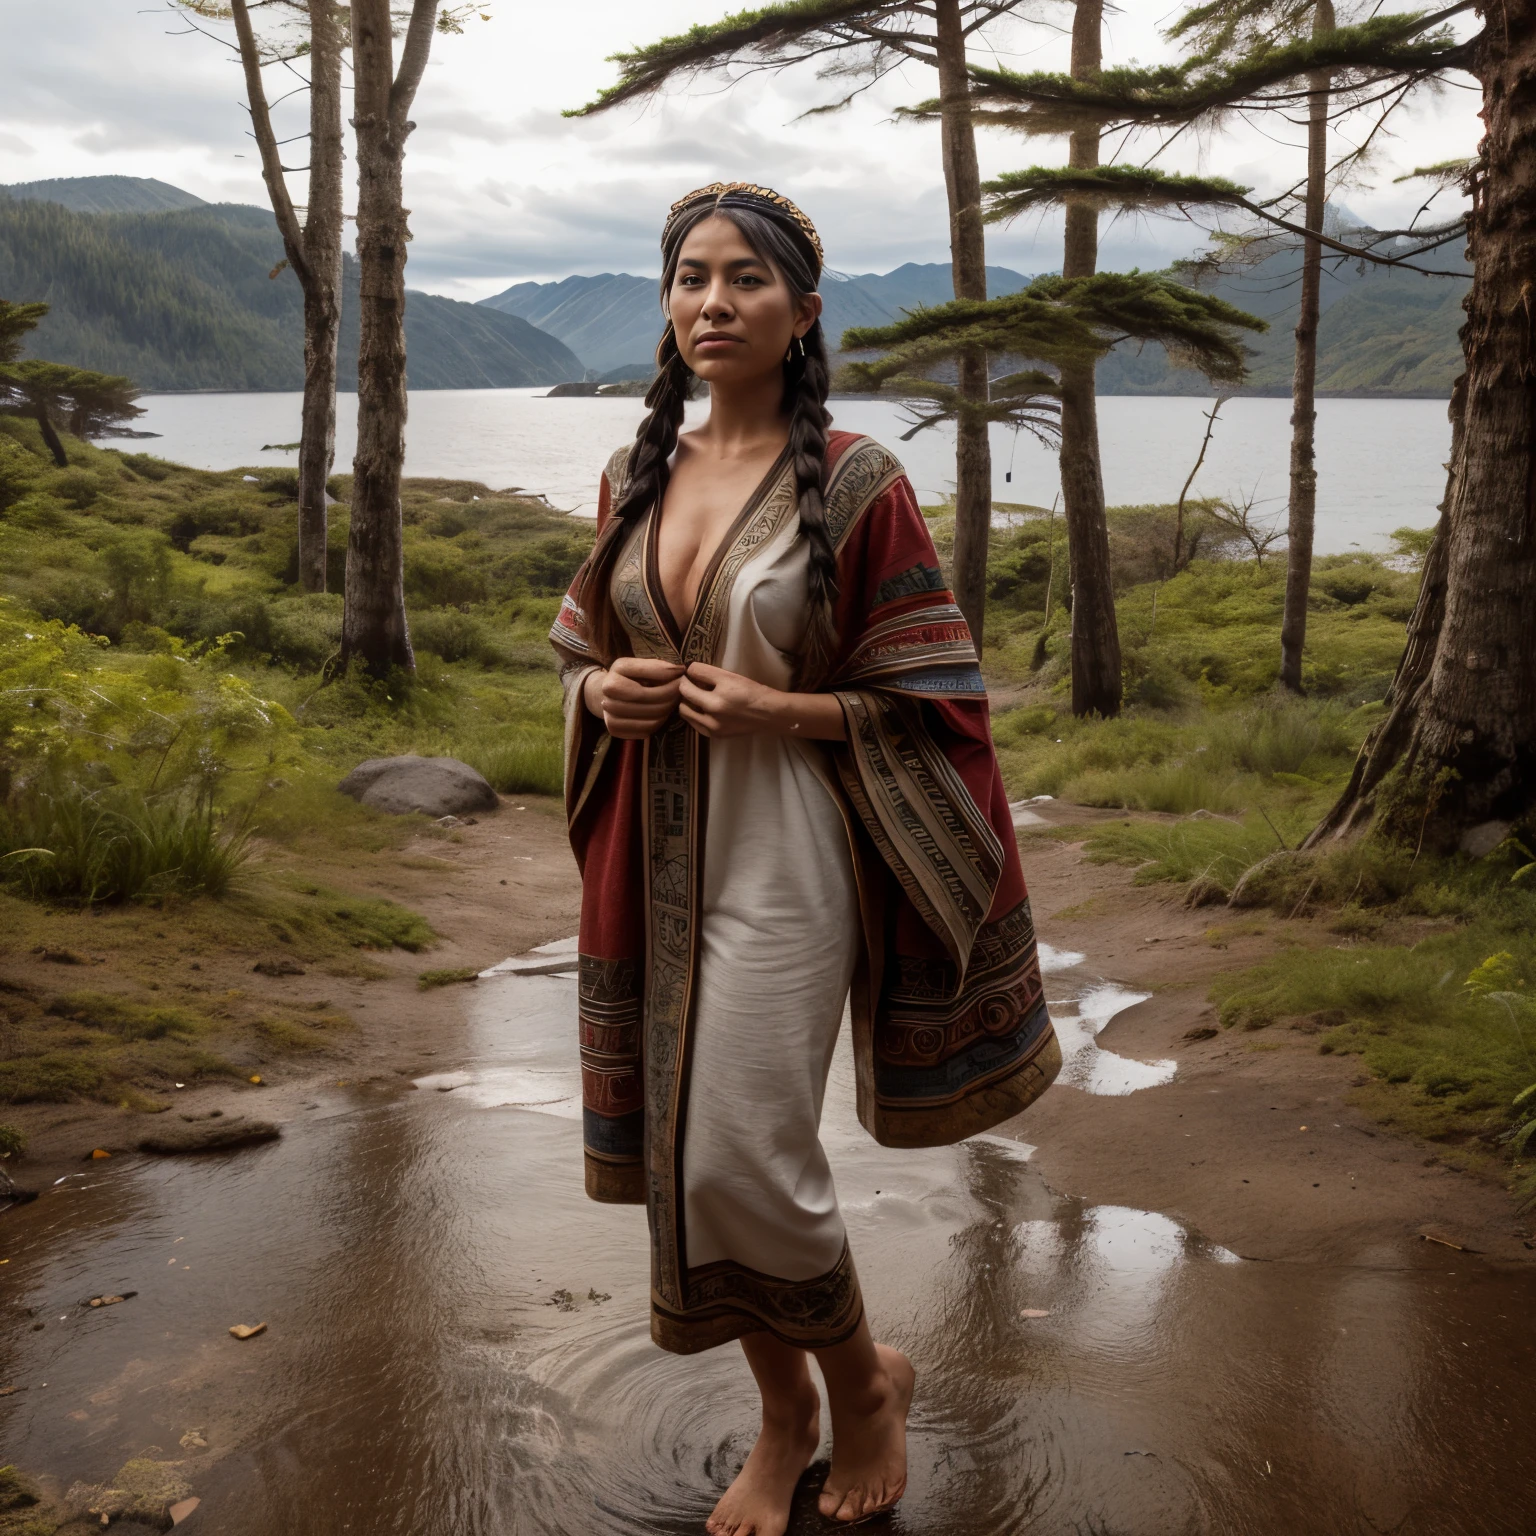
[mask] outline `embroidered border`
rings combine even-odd
[[[673,1352],[692,1353],[749,1333],[764,1331],[793,1346],[805,1349],[828,1348],[852,1336],[863,1316],[863,1299],[851,1253],[846,1243],[836,1264],[824,1274],[803,1280],[790,1280],[765,1274],[730,1261],[719,1261],[688,1272],[688,1308],[680,1311],[653,1293],[652,1329],[654,1341]]]
[[[977,933],[986,918],[1003,869],[1003,846],[972,800],[966,787],[922,725],[916,704],[873,692],[837,690],[848,724],[848,740],[832,750],[842,783],[868,833],[915,908],[944,943],[963,975]]]

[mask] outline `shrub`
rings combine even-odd
[[[0,814],[0,867],[3,877],[33,899],[92,904],[126,900],[154,892],[177,891],[218,896],[226,894],[249,854],[245,836],[222,826],[209,800],[183,794],[155,797],[119,785],[91,791],[80,784],[57,783],[28,789]]]

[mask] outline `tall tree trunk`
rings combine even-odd
[[[1281,632],[1280,682],[1294,693],[1302,693],[1302,668],[1313,553],[1317,478],[1315,464],[1315,389],[1323,245],[1310,237],[1304,241],[1299,317],[1295,332],[1286,589]],[[1305,228],[1322,233],[1326,202],[1327,141],[1331,72],[1318,70],[1309,76],[1308,156]],[[1315,0],[1311,35],[1315,41],[1333,30],[1336,20],[1331,0]]]
[[[1092,362],[1062,367],[1060,469],[1070,568],[1072,710],[1077,715],[1118,715],[1122,700],[1121,657],[1114,603],[1096,410],[1095,366]],[[1069,201],[1065,210],[1064,278],[1095,275],[1098,250],[1098,212],[1092,205]],[[1071,74],[1076,79],[1094,78],[1101,69],[1103,0],[1078,0],[1073,23]],[[1100,132],[1095,128],[1076,131],[1070,136],[1069,163],[1072,168],[1094,168],[1100,161]]]
[[[1310,841],[1347,833],[1375,815],[1386,832],[1428,833],[1428,845],[1447,845],[1471,825],[1520,819],[1536,804],[1536,330],[1527,320],[1531,271],[1536,270],[1536,0],[1512,0],[1489,14],[1474,70],[1482,82],[1484,131],[1468,239],[1474,274],[1461,335],[1467,371],[1459,386],[1460,428],[1453,441],[1447,500],[1386,719],[1366,743],[1348,789]]]
[[[428,54],[438,0],[415,0],[402,52],[400,78],[394,77],[390,0],[353,0],[352,16],[358,173],[357,252],[360,271],[358,430],[353,482],[340,665],[360,661],[371,675],[381,676],[393,668],[414,669],[403,594],[403,536],[400,491],[407,407],[404,317],[407,212],[402,203],[404,144],[413,126],[407,115]]]
[[[342,33],[334,0],[309,0],[311,93],[310,98],[309,178],[303,240],[309,275],[304,287],[305,371],[299,454],[298,579],[303,592],[325,592],[327,583],[327,486],[334,460],[337,362],[342,264],[343,193],[342,88]]]
[[[263,54],[251,20],[248,0],[232,0],[231,8],[246,85],[253,132],[260,153],[263,175],[288,262],[303,290],[305,371],[299,464],[298,571],[302,591],[325,591],[327,530],[326,487],[334,456],[335,408],[343,222],[341,84],[342,27],[335,0],[308,0],[311,75],[308,203],[302,224],[291,199],[262,78]]]
[[[987,286],[979,169],[966,63],[966,43],[960,0],[937,0],[937,64],[940,84],[943,163],[949,207],[953,289],[956,299],[986,300]],[[992,475],[988,422],[963,410],[957,422],[955,537],[952,576],[956,601],[968,623],[979,653],[983,642],[987,558],[992,514]],[[989,396],[987,355],[983,352],[963,356],[958,365],[958,387],[963,401],[984,404]]]

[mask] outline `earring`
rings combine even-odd
[[[787,363],[794,361],[796,345],[799,349],[798,356],[803,359],[806,355],[803,338],[792,338],[783,360]]]

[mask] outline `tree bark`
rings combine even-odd
[[[1536,803],[1536,331],[1528,321],[1530,274],[1536,270],[1536,0],[1511,0],[1489,16],[1474,69],[1482,84],[1485,133],[1473,194],[1468,246],[1474,272],[1461,334],[1466,370],[1452,404],[1460,407],[1444,509],[1402,662],[1389,697],[1389,715],[1366,742],[1346,793],[1309,840],[1310,845],[1356,830],[1372,819],[1388,834],[1429,834],[1426,846],[1451,846],[1468,826],[1525,817]]]
[[[39,426],[41,435],[58,468],[68,468],[69,461],[63,444],[54,426],[47,408],[43,403],[37,403],[34,409],[33,414]]]
[[[1299,316],[1295,332],[1286,588],[1281,633],[1280,682],[1293,693],[1303,693],[1302,670],[1314,540],[1317,477],[1315,465],[1315,390],[1320,299],[1322,245],[1317,239],[1304,240]],[[1308,157],[1305,228],[1321,233],[1325,216],[1328,118],[1332,75],[1326,69],[1309,75]],[[1311,35],[1315,41],[1334,29],[1335,17],[1331,0],[1315,0]]]
[[[438,0],[415,0],[402,51],[399,77],[394,76],[390,0],[353,0],[352,15],[358,173],[357,254],[360,269],[358,431],[353,482],[340,665],[360,662],[371,675],[382,676],[395,668],[414,670],[403,592],[403,536],[400,491],[407,414],[404,275],[408,230],[403,198],[404,145],[413,126],[407,115],[427,59]]]
[[[301,224],[287,188],[281,153],[264,91],[261,50],[245,0],[232,0],[231,8],[246,85],[253,130],[271,203],[289,264],[303,290],[305,371],[299,456],[298,575],[302,591],[325,591],[327,531],[326,486],[333,462],[343,220],[341,77],[343,37],[335,0],[304,0],[310,23],[310,111],[308,204]]]
[[[337,364],[341,292],[343,211],[342,65],[343,33],[333,0],[309,0],[311,46],[310,167],[303,240],[311,280],[304,286],[305,370],[299,454],[298,581],[304,592],[325,592],[327,585],[327,485],[334,462]]]
[[[966,62],[966,42],[960,0],[937,0],[936,58],[940,85],[943,163],[949,208],[953,287],[956,299],[986,300],[987,286],[979,168]],[[969,625],[979,654],[983,643],[987,559],[992,515],[992,474],[988,422],[979,414],[969,414],[963,408],[957,421],[955,532],[952,578],[956,601]],[[985,403],[989,396],[989,371],[985,352],[964,355],[958,363],[958,388],[963,402]]]
[[[1064,514],[1068,535],[1071,623],[1072,710],[1077,715],[1117,716],[1122,702],[1121,657],[1114,603],[1096,410],[1095,365],[1091,363],[1062,366],[1060,468]],[[1065,208],[1064,278],[1095,275],[1098,250],[1098,212],[1092,205],[1069,200]],[[1073,23],[1071,74],[1076,79],[1094,78],[1101,70],[1103,0],[1078,0]],[[1094,168],[1100,162],[1100,133],[1096,128],[1079,130],[1070,136],[1069,163],[1072,168]]]

